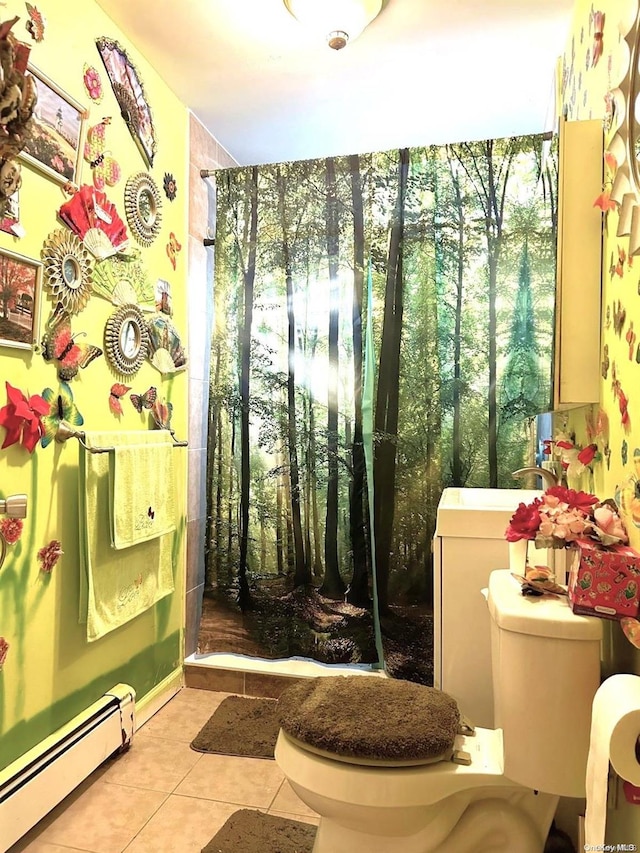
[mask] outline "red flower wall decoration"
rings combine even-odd
[[[2,449],[19,442],[31,454],[44,431],[40,418],[49,411],[49,407],[45,400],[39,395],[33,395],[27,399],[23,393],[6,382],[6,387],[8,403],[0,409],[0,425],[5,428],[6,434],[2,445]]]

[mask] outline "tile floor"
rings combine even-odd
[[[164,853],[199,853],[236,809],[250,807],[314,824],[319,820],[294,794],[274,761],[199,753],[189,749],[191,741],[228,693],[184,688],[137,731],[129,751],[105,763],[43,820],[10,849],[8,853]]]

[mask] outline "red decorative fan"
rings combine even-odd
[[[124,250],[128,245],[128,235],[127,230],[114,205],[103,192],[85,184],[66,202],[60,208],[58,216],[84,243],[88,250],[98,259],[104,259]]]

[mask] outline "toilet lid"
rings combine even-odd
[[[369,763],[376,764],[394,762],[394,766],[407,766],[450,759],[460,723],[460,714],[455,700],[447,694],[433,688],[397,679],[356,676],[325,676],[300,681],[285,689],[278,700],[277,712],[282,729],[303,747],[331,757],[360,764]]]

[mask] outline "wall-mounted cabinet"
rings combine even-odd
[[[603,157],[603,129],[601,120],[571,121],[561,118],[559,140],[558,238],[554,373],[554,409],[599,401],[602,270],[602,213],[593,203],[602,191]]]

